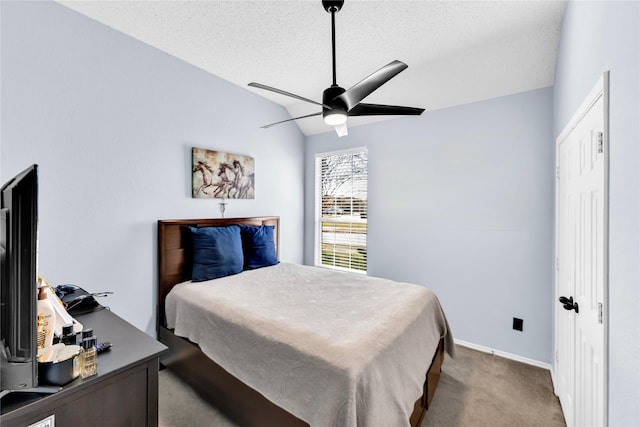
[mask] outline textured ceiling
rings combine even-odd
[[[434,110],[553,85],[561,23],[566,5],[566,1],[368,1],[346,0],[343,9],[336,15],[337,81],[340,86],[348,88],[395,58],[410,66],[367,98],[365,102],[412,106]],[[322,91],[332,84],[330,15],[323,10],[320,0],[297,1],[58,1],[70,8],[284,106],[293,117],[318,112],[320,107],[291,98],[245,86],[252,80],[321,102]],[[295,121],[306,136],[331,131],[318,116]],[[390,118],[350,117],[349,127]],[[265,116],[264,123],[250,124],[258,126],[290,118]]]

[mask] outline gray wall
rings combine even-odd
[[[554,91],[554,140],[561,131],[603,72],[610,69],[610,142],[609,299],[608,321],[609,345],[609,425],[614,426],[637,426],[640,422],[640,280],[640,171],[640,2],[601,2],[570,2],[567,8],[562,30]]]
[[[256,163],[256,198],[252,200],[230,200],[226,216],[280,215],[282,223],[282,260],[302,263],[303,229],[303,136],[294,123],[267,131],[258,128],[272,117],[283,117],[287,113],[279,106],[57,4],[50,2],[2,2],[1,26],[2,75],[0,164],[2,183],[32,163],[40,164],[40,274],[53,284],[76,283],[91,291],[114,291],[105,302],[115,312],[146,332],[154,334],[157,273],[156,256],[156,220],[164,218],[219,217],[218,201],[190,198],[191,146],[195,146],[253,156]]]
[[[351,129],[348,137],[339,138],[332,132],[307,138],[305,161],[305,263],[313,264],[314,199],[314,157],[316,153],[366,145],[369,150],[369,230],[368,238],[369,274],[423,285],[433,289],[440,298],[456,338],[462,340],[547,363],[551,362],[552,324],[552,232],[553,210],[552,89],[546,88],[443,110],[425,113],[419,117],[401,118]],[[524,332],[512,331],[512,317],[524,318]]]

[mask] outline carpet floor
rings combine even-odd
[[[564,427],[565,423],[558,399],[554,394],[549,371],[500,357],[457,346],[457,357],[453,359],[447,356],[444,363],[439,385],[422,427],[515,427]],[[239,427],[204,400],[170,371],[166,369],[159,374],[159,427],[199,426],[218,427]]]

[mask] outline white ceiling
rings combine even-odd
[[[404,62],[410,66],[367,98],[365,102],[420,107],[430,111],[553,85],[561,23],[566,5],[565,0],[507,1],[380,1],[346,0],[343,9],[336,15],[337,83],[346,89],[394,59]],[[212,1],[79,1],[59,0],[66,6],[183,60],[285,106],[292,117],[318,112],[320,107],[291,98],[246,86],[252,80],[321,102],[323,90],[332,84],[330,14],[324,11],[320,0],[296,1]],[[331,131],[319,116],[295,121],[303,133],[309,135]],[[349,127],[390,118],[388,117],[349,117]],[[260,126],[289,118],[285,115],[277,117],[265,114],[264,121],[250,125]]]

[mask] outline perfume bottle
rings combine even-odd
[[[97,338],[94,336],[83,339],[83,346],[81,366],[81,377],[84,379],[97,374],[97,361],[98,363],[96,347]]]
[[[62,335],[59,341],[66,345],[76,345],[78,344],[77,340],[77,336],[75,332],[74,331],[73,324],[67,324],[62,327]]]

